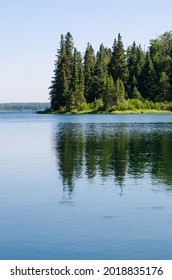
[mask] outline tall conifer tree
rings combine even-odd
[[[91,101],[90,100],[91,90],[93,79],[94,70],[96,61],[94,50],[91,44],[89,43],[88,42],[84,57],[84,75],[85,93],[85,97],[87,102]]]
[[[65,36],[61,35],[60,48],[57,53],[57,60],[55,61],[55,65],[54,76],[52,79],[52,84],[50,87],[50,88],[51,108],[54,110],[59,110],[60,107],[65,105],[66,104],[66,100],[65,96],[68,89],[66,73],[66,55],[65,46],[64,37]]]
[[[158,96],[155,98],[159,101],[170,101],[172,97],[171,90],[172,86],[171,86],[169,77],[168,76],[166,73],[167,72],[161,72],[160,78],[159,81]]]
[[[127,65],[126,57],[123,44],[122,39],[120,34],[118,34],[118,41],[114,40],[114,42],[111,59],[110,61],[109,68],[110,73],[112,76],[114,80],[114,82],[115,84],[118,78],[122,80],[124,84],[125,85],[126,85],[128,76],[128,72]]]
[[[110,58],[110,53],[109,49],[105,48],[103,44],[101,44],[96,56],[96,62],[94,72],[93,81],[92,85],[91,92],[90,100],[92,101],[96,98],[104,98],[106,84],[106,80],[108,76],[108,66]]]
[[[115,86],[114,83],[113,78],[110,74],[106,79],[106,82],[105,93],[103,97],[103,100],[105,108],[107,109],[113,106],[114,104],[115,106],[116,96]]]
[[[55,61],[55,65],[54,76],[52,80],[52,84],[50,87],[51,107],[54,110],[59,110],[60,108],[61,107],[66,106],[69,96],[69,87],[71,82],[72,72],[72,65],[73,59],[72,61],[73,51],[73,40],[72,35],[68,32],[65,37],[61,34],[60,48],[57,53],[57,60]]]
[[[156,74],[153,63],[151,58],[150,53],[148,50],[146,54],[145,63],[141,74],[140,85],[141,89],[141,93],[144,98],[147,98],[154,101],[156,97],[157,94],[158,82]]]
[[[80,105],[85,101],[84,94],[84,80],[83,69],[81,53],[77,51],[76,47],[74,50],[73,61],[72,78],[71,76],[70,92],[68,102],[68,109],[71,111],[79,110]]]
[[[125,88],[123,82],[120,78],[118,78],[115,85],[115,92],[116,102],[117,106],[119,104],[124,103],[125,99]]]

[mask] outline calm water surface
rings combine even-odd
[[[0,259],[172,259],[172,115],[85,115],[81,116],[71,115],[40,115],[24,113],[0,113],[0,251]]]

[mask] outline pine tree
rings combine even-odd
[[[160,76],[159,85],[159,93],[157,97],[157,100],[160,101],[170,101],[172,96],[171,93],[172,88],[171,87],[170,80],[167,74],[165,73],[167,72],[162,72]]]
[[[138,61],[137,66],[137,72],[136,70],[137,74],[136,76],[137,80],[137,87],[139,92],[141,93],[141,78],[143,77],[141,77],[144,65],[145,65],[145,60],[146,54],[142,49],[140,44],[137,48],[137,57]]]
[[[113,49],[111,59],[109,65],[109,70],[111,75],[112,75],[114,82],[115,84],[118,78],[122,80],[125,85],[126,85],[128,76],[128,71],[126,57],[123,44],[122,39],[120,34],[118,34],[118,38],[117,42],[115,39],[114,42]]]
[[[55,111],[60,109],[61,106],[65,106],[66,102],[66,98],[65,98],[67,90],[68,90],[67,80],[66,73],[66,62],[65,64],[66,58],[66,53],[65,48],[64,37],[65,36],[61,35],[60,49],[58,51],[57,56],[57,60],[55,61],[55,65],[54,76],[52,79],[52,84],[50,87],[51,108],[51,109],[55,110]]]
[[[74,50],[73,61],[72,78],[71,76],[70,92],[68,102],[68,107],[69,111],[73,111],[77,110],[78,111],[80,106],[84,101],[85,103],[84,92],[84,80],[83,69],[81,53],[77,51],[76,47]]]
[[[106,78],[106,83],[105,94],[103,100],[105,108],[106,109],[110,108],[111,107],[115,104],[116,97],[115,92],[115,87],[113,79],[113,78],[111,75]]]
[[[50,91],[51,105],[51,109],[58,111],[61,107],[66,106],[69,96],[69,87],[71,80],[72,71],[73,43],[73,39],[70,33],[68,32],[64,38],[63,34],[61,35],[60,48],[57,52],[57,60],[55,61],[55,65],[54,76],[52,80],[52,84],[50,87]]]
[[[85,97],[87,102],[90,102],[91,89],[93,80],[93,76],[96,60],[94,50],[91,44],[89,42],[88,44],[85,52],[84,59],[84,75],[85,93]]]
[[[66,92],[66,104],[68,104],[70,97],[70,88],[72,76],[73,66],[73,55],[74,47],[73,38],[69,31],[65,37],[65,45],[66,59],[65,64],[66,62],[66,70],[65,68],[66,74],[67,89]]]
[[[146,54],[145,63],[141,74],[140,83],[141,93],[143,97],[143,98],[147,98],[153,101],[155,100],[157,94],[157,90],[158,84],[157,78],[153,63],[149,52],[148,50]]]
[[[125,99],[125,88],[123,82],[120,78],[118,78],[115,85],[115,93],[116,103],[117,105],[123,103],[124,103]]]
[[[96,99],[100,98],[104,98],[106,83],[106,79],[108,75],[108,66],[110,58],[110,54],[109,49],[105,48],[103,44],[101,44],[96,56],[96,61],[93,78],[92,85],[90,92],[89,100],[92,102],[96,97]]]
[[[143,68],[144,62],[144,53],[141,48],[141,46],[137,47],[135,42],[134,41],[132,46],[128,48],[127,53],[127,59],[128,71],[129,75],[128,78],[127,87],[128,97],[130,98],[134,98],[133,95],[134,88],[137,88],[139,85],[140,74]]]

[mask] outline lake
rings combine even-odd
[[[70,259],[98,259],[165,259],[172,259],[172,115],[76,115],[39,115],[32,113],[0,113],[0,259],[39,259]]]

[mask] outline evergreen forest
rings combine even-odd
[[[125,49],[120,33],[114,40],[112,48],[106,48],[102,42],[96,54],[91,44],[88,42],[84,55],[81,54],[74,45],[74,39],[69,31],[65,36],[61,34],[60,45],[56,55],[54,74],[49,91],[52,112],[62,113],[93,112],[104,111],[108,112],[128,110],[172,110],[172,31],[164,33],[155,39],[150,40],[150,44],[147,50],[144,50],[141,45],[137,45],[135,42],[130,46]]]

